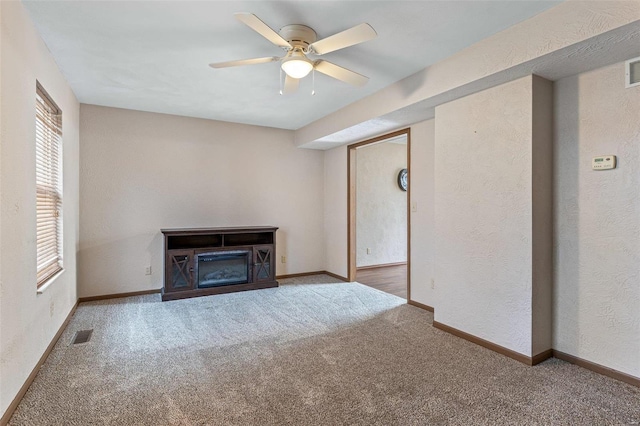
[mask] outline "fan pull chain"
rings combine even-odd
[[[312,89],[311,94],[312,96],[315,95],[315,68],[313,68],[312,73]]]
[[[280,76],[279,80],[280,84],[280,89],[279,94],[282,95],[283,95],[283,85],[282,68],[280,68]]]

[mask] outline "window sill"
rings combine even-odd
[[[63,274],[64,270],[64,268],[63,268],[55,274],[48,279],[44,284],[37,288],[37,294],[39,295],[44,293],[59,276]]]

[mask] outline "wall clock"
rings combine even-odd
[[[397,177],[397,182],[400,189],[404,191],[407,191],[408,180],[407,169],[401,169]]]

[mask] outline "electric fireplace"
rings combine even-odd
[[[163,301],[206,295],[267,288],[279,286],[276,280],[275,245],[275,234],[278,227],[263,227],[172,229],[163,229],[165,250],[164,257],[165,270],[162,297]]]

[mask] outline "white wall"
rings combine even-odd
[[[555,292],[554,349],[636,376],[640,377],[640,134],[640,87],[625,89],[624,84],[624,63],[618,63],[601,69],[560,80],[555,85]],[[608,154],[618,156],[618,168],[608,171],[591,171],[591,157]]]
[[[345,278],[348,276],[347,252],[347,168],[347,146],[345,145],[324,152],[324,227],[325,245],[324,249],[325,265],[325,270]]]
[[[533,137],[533,100],[533,75],[436,107],[435,135],[435,279],[436,293],[435,320],[527,356],[533,356],[533,294],[534,286],[532,270],[535,261],[533,249],[533,233],[540,231],[533,228],[533,195],[532,178],[537,171],[532,157],[535,141]],[[545,285],[551,286],[550,278]]]
[[[324,223],[323,152],[299,149],[294,146],[292,131],[87,105],[81,105],[81,205],[79,260],[79,291],[81,297],[161,288],[163,279],[163,242],[160,228],[271,225],[280,227],[277,235],[277,275],[324,270]],[[152,276],[145,276],[145,268],[152,266]],[[287,264],[279,263],[282,255],[287,256]]]
[[[435,290],[431,288],[431,281],[434,271],[433,259],[434,253],[434,159],[435,137],[435,120],[429,120],[411,125],[411,164],[409,181],[411,194],[411,203],[416,205],[418,211],[411,211],[411,263],[411,300],[418,302],[431,307],[435,306],[434,294]]]
[[[76,250],[78,231],[78,134],[79,104],[31,22],[20,2],[0,2],[1,20],[0,55],[2,59],[1,82],[1,135],[0,192],[1,196],[0,285],[0,414],[4,413],[31,372],[76,302]],[[64,272],[41,294],[36,293],[36,256],[35,113],[36,79],[41,83],[63,112],[63,216]]]
[[[356,158],[356,267],[403,262],[407,261],[407,193],[398,187],[397,178],[399,171],[407,167],[407,151],[406,138],[404,138],[405,143],[383,142],[357,148],[355,152]]]

